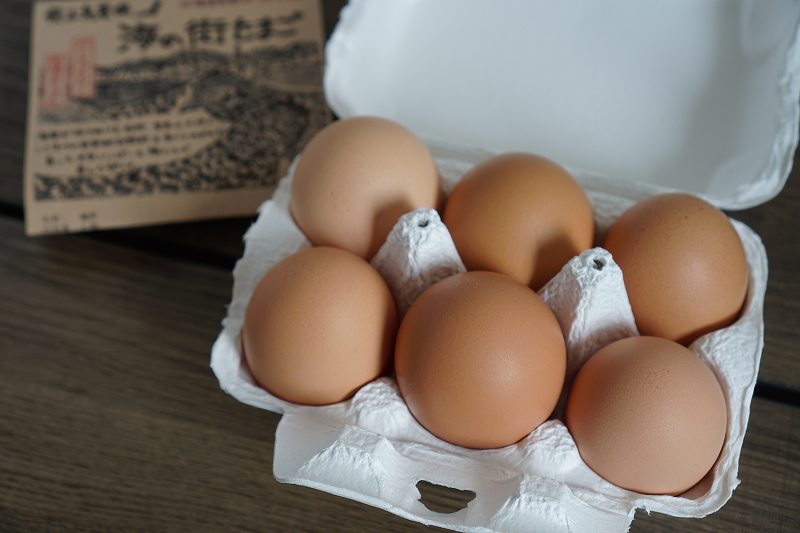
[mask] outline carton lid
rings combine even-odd
[[[458,0],[373,2],[353,0],[344,10],[326,49],[325,90],[330,106],[339,116],[376,115],[397,120],[428,141],[440,140],[491,151],[528,151],[541,154],[571,168],[585,170],[619,186],[649,191],[682,190],[700,195],[722,208],[743,209],[768,201],[780,192],[789,174],[797,141],[800,112],[800,1],[661,0],[650,2],[615,0],[601,2],[526,0]]]

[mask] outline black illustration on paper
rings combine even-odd
[[[178,52],[166,58],[145,60],[96,67],[96,93],[92,98],[71,100],[68,105],[56,110],[42,110],[40,117],[45,125],[78,124],[101,120],[159,116],[174,112],[201,109],[228,127],[202,149],[162,164],[145,164],[117,172],[85,171],[78,161],[71,176],[37,173],[33,179],[36,200],[80,199],[176,192],[212,191],[273,186],[290,159],[298,153],[310,136],[327,123],[329,114],[321,88],[321,56],[318,43],[308,41],[295,43],[286,47],[266,46],[249,51],[226,54],[204,49]],[[114,143],[137,142],[136,131],[127,136],[114,136]]]

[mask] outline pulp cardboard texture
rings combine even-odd
[[[398,0],[392,3],[355,1],[346,8],[327,47],[326,96],[339,117],[368,113],[398,120],[426,140],[439,167],[446,194],[472,165],[498,151],[527,150],[548,156],[565,165],[586,189],[594,210],[598,243],[615,219],[634,202],[659,191],[686,190],[727,208],[743,208],[775,197],[787,178],[797,137],[800,48],[797,37],[800,2],[631,2],[612,0],[581,23],[587,4],[502,1],[494,3]],[[391,376],[366,384],[351,400],[326,407],[299,406],[278,399],[254,384],[239,351],[239,336],[248,300],[256,284],[273,263],[310,244],[294,223],[288,209],[293,167],[270,199],[262,205],[258,219],[245,235],[245,254],[235,267],[232,299],[210,363],[224,390],[244,403],[284,414],[277,430],[273,466],[276,478],[361,501],[422,523],[464,531],[626,531],[637,508],[684,517],[701,517],[720,509],[737,485],[738,463],[763,344],[763,300],[767,277],[767,256],[758,236],[743,224],[732,221],[745,247],[751,281],[743,313],[735,324],[699,338],[689,347],[711,366],[725,391],[729,418],[725,443],[715,466],[701,482],[681,496],[642,495],[613,486],[585,466],[561,419],[564,395],[552,418],[515,445],[496,450],[469,450],[445,443],[423,429],[408,411]],[[577,368],[602,345],[637,333],[619,268],[605,249],[593,248],[572,259],[539,293],[559,319],[568,344],[567,390]],[[391,288],[402,313],[430,283],[464,269],[447,230],[434,210],[418,210],[402,217],[373,261]],[[580,95],[565,82],[586,83],[570,69],[576,49],[592,51],[588,62],[613,75],[636,71],[645,79],[658,59],[657,82],[673,84],[651,96],[638,94],[656,88],[629,75],[620,82],[600,77],[592,87],[593,109],[583,109]],[[475,492],[476,496],[465,508],[449,515],[432,512],[419,502],[419,480]],[[673,39],[687,46],[676,50],[647,47],[649,41],[667,46]],[[735,95],[713,100],[714,93],[730,84]],[[637,45],[631,56],[621,52],[635,36]],[[479,29],[488,31],[491,38],[476,39]],[[675,102],[666,97],[676,92],[683,95]],[[497,98],[497,87],[510,89]]]
[[[239,352],[239,337],[248,300],[256,284],[273,264],[310,244],[294,223],[289,212],[291,173],[282,181],[272,199],[262,206],[257,222],[247,231],[245,254],[235,267],[233,296],[223,330],[213,348],[211,365],[224,390],[246,404],[284,414],[277,431],[273,469],[278,480],[312,487],[373,505],[416,521],[464,531],[625,531],[637,507],[678,516],[703,516],[723,506],[737,484],[738,460],[749,414],[749,406],[761,354],[763,323],[762,312],[767,273],[766,255],[758,236],[743,224],[733,221],[746,249],[750,270],[750,289],[741,319],[731,326],[697,339],[691,348],[713,368],[725,391],[730,418],[724,448],[712,472],[697,486],[681,497],[643,495],[615,487],[592,472],[582,461],[564,424],[557,417],[546,422],[517,444],[497,450],[469,450],[445,443],[423,429],[408,411],[392,378],[383,377],[365,386],[349,401],[325,407],[298,406],[274,397],[254,383]],[[566,337],[568,352],[568,383],[581,363],[599,348],[615,340],[637,334],[620,271],[608,251],[595,247],[572,259],[539,293],[557,316]],[[386,277],[400,308],[405,310],[414,297],[440,278],[465,270],[448,232],[434,210],[421,209],[402,216],[372,263]],[[438,514],[425,508],[414,485],[421,480],[476,492],[476,498],[464,509],[452,514]],[[461,160],[454,159],[454,148],[431,146],[448,191],[472,163],[487,154],[465,153]],[[601,235],[632,201],[587,188]],[[583,174],[572,171],[580,181]]]

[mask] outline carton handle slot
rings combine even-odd
[[[464,509],[475,499],[476,495],[475,491],[455,488],[443,485],[436,484],[425,480],[419,480],[415,485],[420,496],[418,501],[430,511],[441,514],[452,514]]]

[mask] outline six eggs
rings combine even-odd
[[[377,251],[399,215],[419,207],[442,207],[438,173],[426,146],[404,127],[384,119],[361,117],[338,121],[318,134],[301,155],[294,178],[290,211],[314,247],[287,258],[267,272],[250,299],[242,335],[243,353],[255,381],[274,395],[296,403],[319,405],[347,399],[362,385],[394,367],[399,388],[412,414],[424,427],[445,441],[470,448],[499,448],[518,441],[551,415],[564,387],[566,352],[558,321],[536,293],[570,259],[593,244],[595,230],[591,207],[579,184],[559,165],[533,154],[503,154],[478,165],[464,176],[443,205],[444,221],[469,272],[445,278],[422,293],[399,323],[389,289],[367,261]],[[697,483],[713,465],[721,448],[727,422],[724,398],[712,370],[685,346],[702,334],[734,322],[745,300],[748,271],[741,243],[727,217],[711,205],[690,195],[661,195],[631,207],[610,230],[604,244],[621,267],[636,321],[643,336],[626,340],[626,357],[613,358],[615,367],[601,364],[619,341],[599,351],[578,373],[569,392],[565,420],[585,462],[598,474],[621,487],[645,493],[679,493]],[[659,442],[658,426],[647,429],[632,413],[627,427],[591,423],[605,415],[616,421],[624,418],[625,406],[654,405],[654,390],[712,404],[709,437],[698,447],[697,460],[676,459],[668,470],[646,474],[655,482],[645,485],[618,472],[641,471],[649,457],[612,453],[614,436]],[[679,448],[698,432],[691,413],[663,410]],[[694,369],[686,376],[707,373],[704,379],[673,379],[684,367]],[[650,361],[652,369],[641,370],[641,361]],[[621,385],[612,377],[628,376]]]

